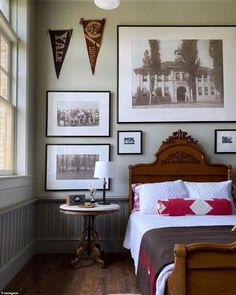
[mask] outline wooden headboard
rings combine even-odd
[[[159,149],[155,154],[155,159],[152,163],[129,165],[129,210],[131,211],[133,207],[133,192],[131,188],[131,184],[136,183],[148,183],[170,181],[181,179],[187,181],[206,182],[223,181],[231,179],[231,173],[232,169],[231,165],[217,164],[211,164],[206,161],[205,155],[197,143],[197,141],[185,132],[178,130],[165,140],[162,143]]]

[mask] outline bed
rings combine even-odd
[[[236,234],[235,230],[236,218],[234,204],[235,196],[231,179],[232,166],[223,164],[212,164],[207,161],[204,153],[196,140],[185,132],[178,130],[164,140],[155,155],[155,160],[151,163],[138,164],[129,166],[129,208],[130,214],[123,246],[130,250],[134,263],[137,280],[137,286],[143,295],[150,295],[154,294],[161,295],[214,295],[219,294],[226,295],[235,295],[236,261]],[[161,185],[171,184],[169,190],[174,186],[172,198],[155,201],[151,207],[143,196],[152,189],[162,191]],[[212,203],[207,198],[194,200],[188,196],[192,193],[192,187],[201,187],[200,194],[202,193],[202,185],[210,196],[213,190],[224,187],[218,194]],[[183,213],[173,214],[171,212],[180,208],[184,203]],[[192,207],[197,208],[193,215],[187,213]],[[178,194],[183,194],[182,187],[183,185],[184,193],[187,185],[187,195],[179,197]],[[225,194],[226,185],[228,194],[226,200],[219,194]],[[177,192],[181,183],[181,192]],[[139,194],[134,190],[139,187]],[[205,209],[214,213],[206,213]],[[213,209],[208,209],[210,203]],[[156,266],[160,261],[162,265]],[[170,244],[165,246],[166,241]],[[178,188],[175,192],[176,184]],[[194,207],[195,203],[199,206]]]

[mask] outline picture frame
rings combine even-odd
[[[46,136],[49,137],[89,137],[110,137],[110,107],[111,91],[46,91],[47,120],[46,121]]]
[[[236,129],[216,129],[215,132],[215,153],[224,154],[235,154],[236,152]]]
[[[92,186],[98,190],[103,190],[103,179],[94,178],[95,161],[109,161],[110,157],[110,144],[46,144],[46,153],[45,176],[45,191],[70,191],[89,190]],[[106,189],[108,190],[110,186],[110,182],[107,178],[106,185]]]
[[[85,194],[76,194],[70,195],[72,194],[67,194],[66,197],[66,205],[68,206],[83,205],[85,204],[85,200],[86,196]]]
[[[236,92],[236,85],[233,78],[236,74],[236,57],[234,49],[236,42],[236,26],[227,25],[223,26],[203,25],[197,26],[127,25],[118,25],[117,30],[117,62],[118,66],[117,97],[117,123],[156,123],[189,122],[193,123],[208,122],[236,122],[234,111],[236,107],[234,96]],[[194,71],[190,71],[192,61],[194,65]]]
[[[120,155],[137,154],[142,154],[142,131],[140,130],[129,130],[125,131],[117,131],[117,144],[118,152],[116,152]]]

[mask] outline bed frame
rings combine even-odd
[[[171,181],[181,179],[187,181],[210,182],[219,181],[223,181],[231,179],[231,173],[232,169],[231,165],[219,164],[211,164],[206,161],[205,156],[196,140],[190,136],[185,132],[178,130],[165,140],[162,143],[159,149],[155,154],[155,160],[151,163],[129,165],[129,210],[131,211],[133,207],[133,192],[131,188],[131,184],[138,183],[149,183],[167,181]]]
[[[175,267],[167,282],[166,295],[214,295],[218,294],[225,295],[236,295],[236,290],[235,282],[236,276],[236,232],[234,244],[206,244],[176,245],[174,250],[175,256]],[[178,130],[165,140],[162,143],[155,155],[155,159],[152,163],[129,165],[129,211],[132,211],[134,199],[133,192],[131,188],[131,184],[138,183],[149,183],[167,181],[171,181],[181,179],[187,181],[206,182],[225,181],[231,179],[231,175],[232,169],[231,165],[219,164],[212,164],[208,163],[203,152],[195,139],[185,132]]]

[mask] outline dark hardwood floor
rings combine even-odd
[[[98,264],[94,264],[91,266],[85,266],[81,268],[73,269],[70,264],[72,257],[70,254],[40,254],[36,255],[29,261],[3,291],[10,292],[19,292],[20,295],[102,295],[124,293],[139,293],[136,286],[133,262],[129,255],[125,253],[120,254],[114,253],[116,254],[107,254],[106,260],[107,262],[107,267],[103,268]],[[80,263],[85,264],[86,260]]]

